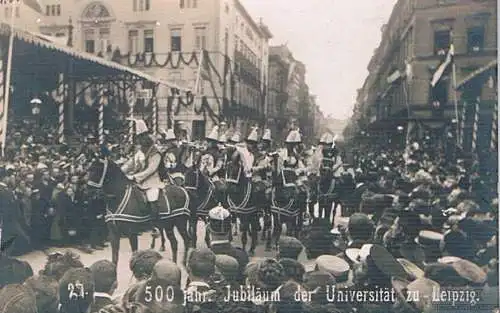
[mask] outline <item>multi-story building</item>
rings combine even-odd
[[[161,85],[157,94],[159,108],[159,127],[167,128],[169,120],[182,121],[190,128],[193,137],[202,137],[215,123],[229,119],[243,127],[247,124],[263,120],[266,107],[268,52],[268,43],[272,35],[265,25],[252,19],[239,0],[100,0],[46,0],[45,16],[35,17],[30,13],[19,17],[20,24],[30,30],[54,37],[67,37],[72,28],[73,44],[75,49],[106,56],[114,55],[113,59],[184,88],[195,90],[197,96],[192,104],[173,102],[171,110],[167,110],[171,88]],[[202,50],[208,51],[208,60],[203,60],[210,65],[210,79],[199,75],[198,63],[201,59]],[[207,106],[203,108],[202,101],[204,95]],[[173,112],[171,116],[167,116],[167,111]]]
[[[306,66],[301,62],[296,60],[286,45],[281,45],[279,46],[274,46],[270,47],[270,59],[276,59],[285,64],[287,69],[286,84],[287,101],[284,109],[283,116],[290,122],[296,122],[300,115],[301,93],[301,89],[305,84]]]
[[[273,134],[278,134],[278,129],[285,129],[287,124],[287,119],[285,116],[285,111],[288,98],[287,88],[288,82],[288,62],[282,58],[279,54],[273,53],[273,47],[271,47],[271,52],[269,55],[269,79],[268,86],[267,105],[268,126],[271,130]]]
[[[371,129],[372,134],[377,130],[381,133],[397,135],[396,129],[400,129],[410,121],[418,123],[419,136],[426,132],[442,134],[444,127],[450,127],[449,123],[457,123],[456,117],[461,105],[455,91],[454,85],[474,70],[483,66],[497,57],[497,4],[496,0],[474,1],[431,0],[399,0],[394,7],[388,22],[382,29],[382,39],[368,67],[369,74],[363,88],[362,110],[365,114],[364,118]],[[437,85],[431,88],[431,80],[439,65],[443,63],[452,44],[454,48],[454,71],[445,71]],[[390,138],[388,135],[380,138]]]

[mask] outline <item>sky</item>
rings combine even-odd
[[[317,95],[317,103],[326,116],[330,115],[335,118],[344,119],[351,117],[357,93],[357,88],[361,88],[368,73],[366,68],[375,48],[377,48],[381,38],[381,26],[388,21],[395,0],[255,0],[240,0],[253,18],[258,21],[261,16],[264,22],[270,29],[274,37],[271,41],[271,45],[287,44],[295,58],[303,62],[307,68],[306,81],[310,88],[310,93]]]

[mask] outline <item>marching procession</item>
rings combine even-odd
[[[20,0],[0,2],[5,7],[0,22],[0,313],[378,313],[499,312],[498,130],[496,1],[391,0],[302,2],[246,0],[264,15],[279,12],[275,28],[253,19],[240,0],[135,0],[59,1]],[[291,43],[271,44],[276,28],[290,28]],[[366,77],[355,97],[349,92],[361,69]],[[376,50],[366,49],[377,41],[381,31],[381,39]],[[359,66],[373,52],[367,66]]]
[[[318,138],[318,145],[305,149],[299,128],[291,127],[282,147],[278,147],[267,129],[252,128],[247,137],[223,124],[214,127],[203,143],[190,143],[182,132],[176,135],[172,128],[153,138],[143,120],[135,120],[135,149],[121,154],[119,146],[101,146],[89,139],[84,151],[51,151],[36,141],[16,149],[10,162],[2,166],[2,254],[0,303],[11,312],[186,312],[222,312],[228,310],[275,312],[423,312],[460,307],[491,313],[498,307],[498,285],[497,200],[493,186],[476,164],[463,159],[445,166],[442,153],[415,142],[403,152],[381,147],[355,155],[355,165],[342,162],[342,143],[329,132]],[[11,251],[31,245],[35,250],[54,243],[65,247],[77,244],[89,245],[82,251],[89,253],[105,244],[108,225],[113,261],[101,260],[86,269],[78,256],[70,252],[48,254],[44,269],[37,275],[28,263],[9,256]],[[116,241],[123,236],[128,237],[134,253],[128,265],[138,283],[128,286],[124,294],[114,295],[119,247]],[[157,252],[137,246],[137,235],[151,230],[153,248],[156,237],[162,237],[161,251],[165,250],[165,233],[171,246],[173,263]],[[254,250],[260,240],[277,255],[273,258],[257,257]],[[177,239],[173,232],[175,225],[186,247],[182,264],[177,262]],[[205,245],[196,244],[196,228],[199,220],[206,222]],[[24,295],[22,299],[10,306],[3,301],[14,294]],[[187,268],[187,284],[184,289],[180,281],[182,266]],[[332,213],[332,208],[342,210],[342,216]],[[82,285],[72,291],[74,279]],[[286,236],[280,232],[286,223]],[[419,296],[412,300],[410,291]],[[247,248],[247,234],[252,238]],[[18,138],[19,143],[32,141]]]

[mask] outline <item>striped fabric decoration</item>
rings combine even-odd
[[[65,142],[64,129],[64,104],[66,96],[67,89],[64,83],[64,74],[60,73],[58,77],[57,85],[57,89],[52,92],[52,97],[58,107],[58,117],[57,138],[57,142],[61,144]]]
[[[158,127],[157,125],[158,123],[158,104],[156,96],[151,99],[152,111],[152,131],[154,136],[156,136]]]
[[[494,152],[496,153],[498,149],[498,103],[495,101],[493,108],[492,125],[491,137],[490,144],[490,149]]]
[[[0,58],[0,138],[2,138],[3,132],[3,127],[2,127],[5,114],[4,110],[5,106],[4,100],[5,101],[4,95],[5,91],[5,81],[4,79],[5,75],[4,66],[4,62],[3,58]]]
[[[460,124],[459,143],[462,148],[464,145],[465,126],[466,117],[467,105],[468,105],[467,102],[464,101],[462,105],[462,111]]]
[[[107,97],[105,94],[105,89],[102,89],[101,92],[99,102],[98,113],[99,111],[98,130],[99,144],[103,145],[105,141],[104,136],[104,106],[107,105]]]
[[[475,108],[475,112],[473,128],[472,137],[472,143],[471,148],[472,152],[475,152],[476,151],[477,141],[477,135],[479,124],[479,113],[480,107],[479,102],[480,101],[476,100]]]
[[[129,122],[128,127],[128,140],[129,144],[133,144],[134,132],[134,114],[135,98],[134,94],[131,90],[127,95],[128,107],[129,110],[128,113]]]

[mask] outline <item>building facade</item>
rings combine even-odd
[[[285,117],[286,107],[288,100],[288,94],[287,90],[288,80],[288,63],[280,55],[273,53],[273,49],[271,46],[271,52],[269,56],[269,77],[267,103],[268,127],[271,129],[273,134],[279,134],[278,130],[286,128],[287,122],[287,118]]]
[[[194,90],[195,96],[192,103],[168,99],[172,96],[172,88],[160,85],[156,95],[159,107],[158,122],[160,128],[170,127],[173,121],[183,121],[194,138],[200,138],[216,124],[226,120],[245,131],[248,125],[265,120],[268,73],[269,40],[272,36],[267,26],[252,19],[239,0],[100,0],[65,0],[55,1],[47,0],[43,17],[22,8],[18,19],[20,27],[52,37],[67,38],[71,30],[74,49],[100,55],[141,70],[153,76],[186,89]],[[207,62],[209,75],[200,75],[199,63]],[[207,57],[201,62],[202,54]]]
[[[379,133],[381,138],[390,138],[389,134],[401,135],[394,130],[412,123],[418,123],[416,136],[428,132],[441,133],[445,125],[458,123],[456,112],[461,110],[461,104],[455,90],[456,83],[473,71],[497,58],[497,4],[495,0],[485,1],[416,0],[400,0],[395,5],[388,22],[382,29],[382,39],[368,66],[369,74],[362,88],[360,103],[363,126],[370,129],[372,133]],[[431,80],[439,65],[443,63],[452,45],[454,49],[454,71],[450,70],[444,73],[435,87],[431,87]]]

